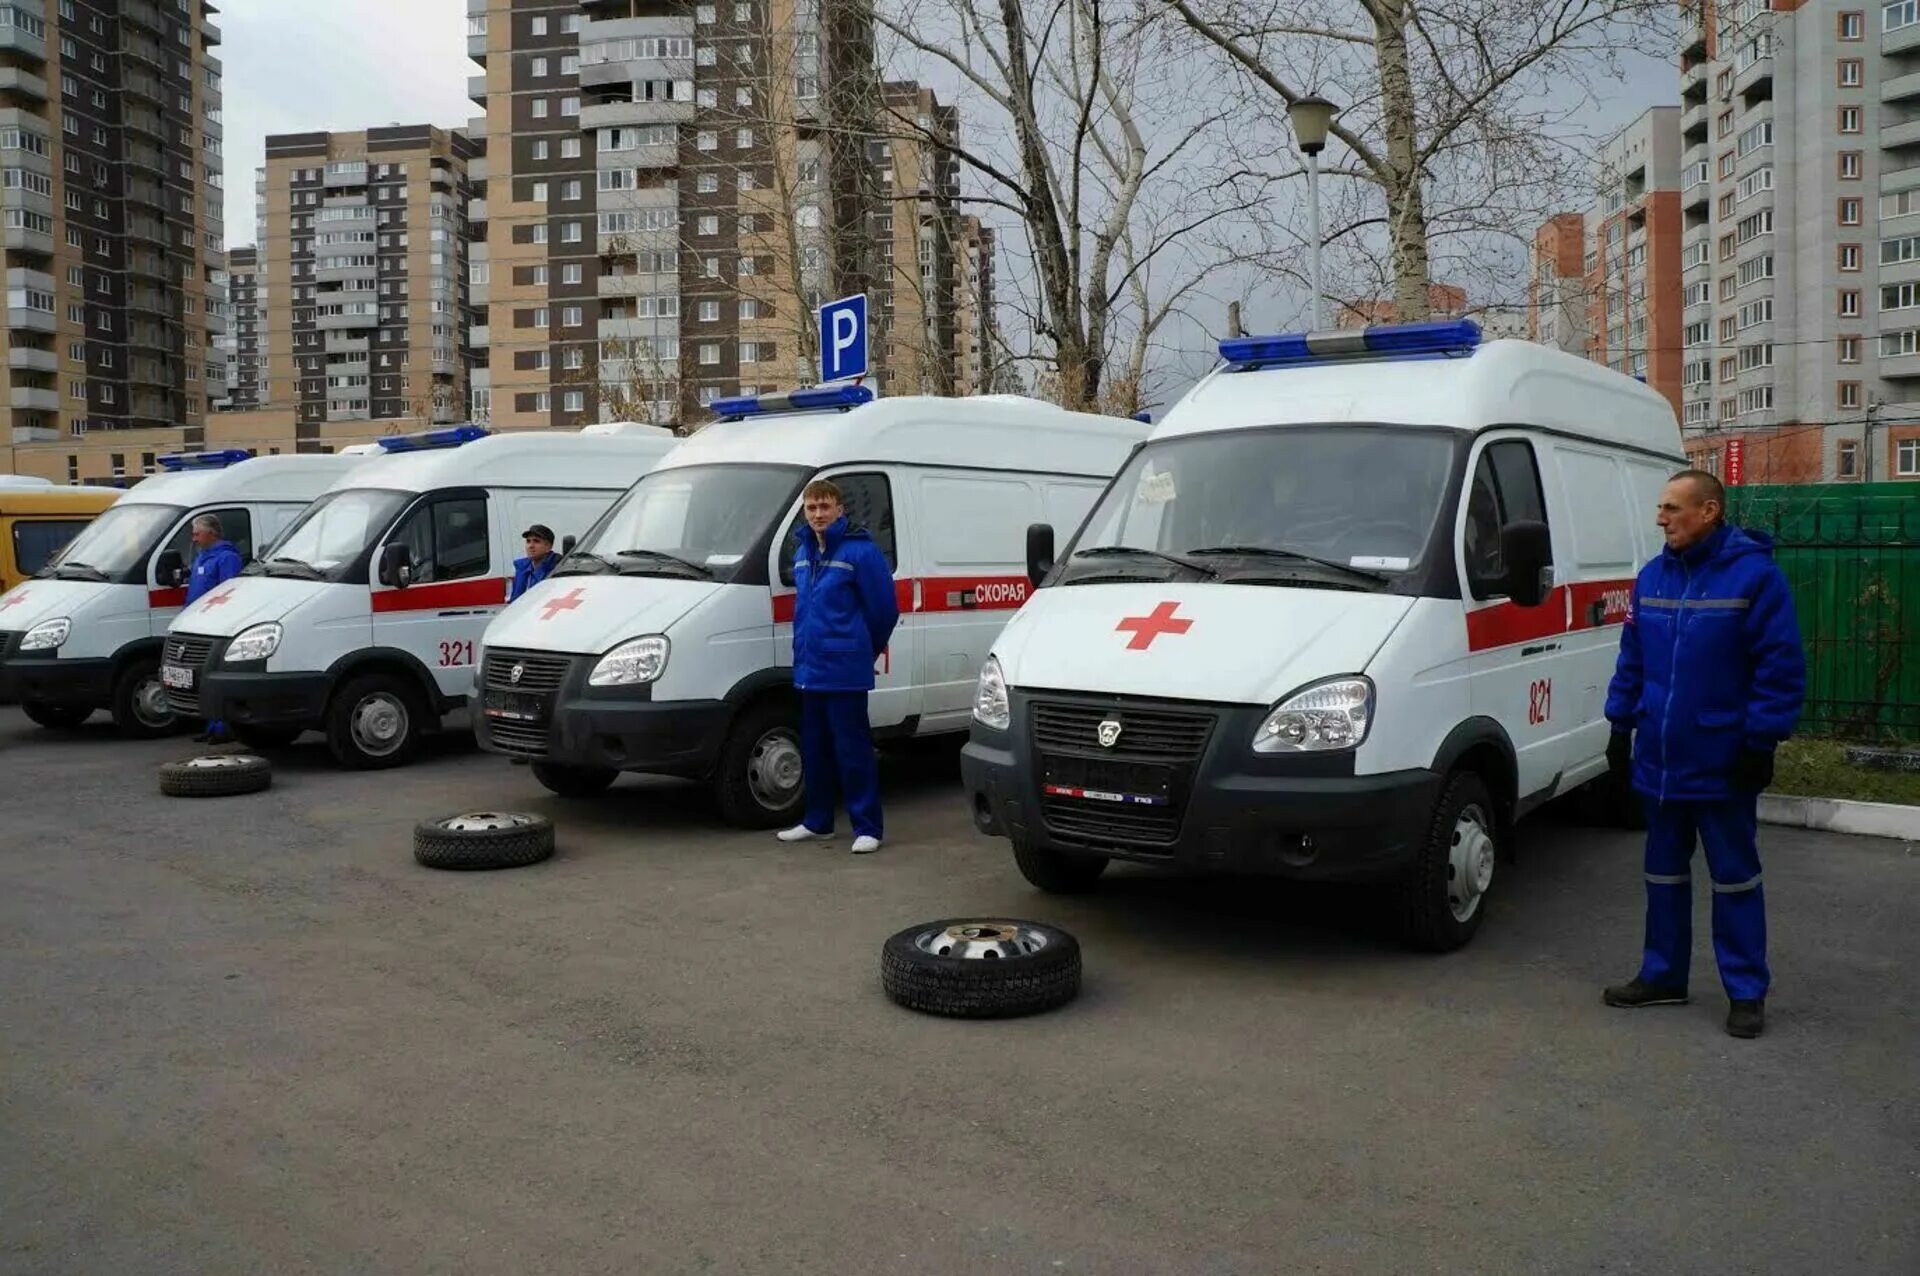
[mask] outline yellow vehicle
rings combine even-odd
[[[0,594],[26,580],[94,518],[125,493],[116,489],[53,486],[0,486]]]

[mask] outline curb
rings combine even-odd
[[[1762,794],[1759,800],[1759,820],[1764,823],[1849,834],[1920,842],[1920,806],[1835,799]]]

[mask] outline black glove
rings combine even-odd
[[[1611,735],[1606,752],[1610,773],[1619,780],[1624,781],[1630,776],[1632,757],[1632,736],[1630,732],[1616,731]]]
[[[1774,752],[1766,749],[1747,748],[1736,757],[1730,777],[1735,788],[1744,792],[1758,793],[1769,787],[1774,779]]]

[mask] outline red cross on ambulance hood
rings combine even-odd
[[[42,621],[62,617],[74,618],[103,601],[118,605],[118,610],[147,611],[147,590],[107,583],[73,580],[31,579],[0,596],[0,632],[24,632]]]
[[[1324,677],[1361,672],[1416,600],[1404,596],[1305,588],[1184,583],[1064,585],[1037,591],[993,645],[1012,686],[1266,705],[1306,683]]]
[[[713,582],[662,577],[575,574],[548,578],[532,588],[493,620],[483,639],[484,646],[597,655],[628,639],[663,632],[723,586]]]
[[[178,614],[169,631],[220,637],[232,637],[256,623],[285,620],[289,612],[324,591],[357,588],[362,595],[366,588],[279,577],[241,576],[217,587]]]

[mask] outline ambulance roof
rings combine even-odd
[[[558,430],[535,430],[492,435],[456,446],[397,452],[373,458],[360,458],[357,470],[333,483],[331,489],[376,488],[421,492],[451,487],[626,489],[679,441],[674,436],[628,433],[588,435]]]
[[[1109,477],[1121,467],[1130,451],[1150,434],[1149,425],[1133,420],[1068,411],[1038,400],[999,395],[970,398],[911,396],[883,398],[848,409],[753,415],[713,423],[682,442],[661,464],[662,469],[717,463],[789,464],[813,468],[857,462],[996,468]]]
[[[216,469],[170,471],[147,477],[121,497],[118,504],[166,504],[192,508],[228,501],[309,502],[330,486],[337,478],[353,469],[358,459],[319,454],[256,457]]]
[[[1450,357],[1354,357],[1241,368],[1230,361],[1206,376],[1170,410],[1153,434],[1154,439],[1226,429],[1281,425],[1352,422],[1437,426],[1473,432],[1488,427],[1524,425],[1560,431],[1681,460],[1683,453],[1677,424],[1670,403],[1645,384],[1578,357],[1527,341],[1496,339]]]

